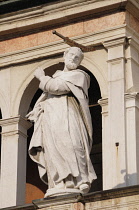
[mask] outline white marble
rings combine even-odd
[[[70,193],[86,193],[89,191],[92,181],[97,178],[89,156],[92,145],[92,129],[91,118],[88,106],[88,90],[90,83],[89,75],[83,71],[77,68],[83,58],[83,53],[78,47],[72,47],[64,52],[65,67],[63,71],[57,71],[52,77],[48,76],[45,76],[43,69],[39,68],[35,71],[34,75],[40,82],[39,86],[43,91],[43,93],[36,103],[34,108],[27,116],[30,120],[35,122],[34,130],[29,149],[29,153],[31,157],[38,165],[41,179],[47,184],[47,180],[46,175],[48,178],[48,190],[45,197]]]
[[[27,134],[27,130],[31,125],[27,120],[23,118],[18,116],[19,117],[14,117],[0,120],[0,124],[2,127],[2,140],[1,161],[1,167],[0,188],[0,200],[1,204],[0,204],[2,208],[5,208],[9,206],[22,205],[25,203],[25,190],[26,178],[26,155],[27,147],[26,142]],[[8,197],[9,195],[9,199],[5,199]]]
[[[125,178],[127,173],[126,162],[126,144],[125,111],[125,95],[124,97],[125,91],[125,75],[124,54],[125,38],[119,38],[121,39],[114,40],[106,43],[105,45],[108,49],[108,78],[109,82],[108,87],[109,92],[108,99],[108,120],[109,126],[107,139],[103,140],[103,144],[105,144],[105,149],[111,148],[107,153],[107,154],[103,160],[104,164],[105,172],[108,171],[104,175],[103,189],[109,189],[127,186],[127,183]]]

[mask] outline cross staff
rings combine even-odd
[[[64,42],[72,47],[78,47],[84,52],[95,51],[96,49],[96,48],[90,45],[88,46],[84,46],[74,41],[67,37],[66,37],[59,33],[54,30],[53,29],[52,33],[58,36],[64,40]]]

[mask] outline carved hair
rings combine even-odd
[[[71,47],[67,49],[64,53],[64,58],[68,52],[72,49],[74,49],[78,50],[81,56],[80,64],[84,57],[84,55],[81,49],[77,47]]]

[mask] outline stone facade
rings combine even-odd
[[[139,163],[138,142],[139,134],[138,130],[139,122],[139,43],[139,5],[138,1],[126,0],[105,0],[107,1],[81,0],[62,1],[58,0],[47,4],[9,13],[1,16],[0,25],[1,28],[0,35],[0,107],[2,116],[0,122],[2,128],[1,141],[1,167],[0,194],[2,195],[0,199],[0,208],[6,208],[12,206],[16,206],[25,204],[25,191],[26,193],[26,202],[31,202],[32,199],[38,199],[42,197],[44,193],[38,182],[35,187],[32,183],[28,183],[26,188],[26,170],[27,134],[30,135],[28,131],[31,126],[25,117],[30,107],[38,97],[38,82],[34,79],[33,74],[34,71],[39,65],[45,70],[46,74],[51,75],[55,72],[57,68],[61,68],[63,60],[62,55],[64,51],[68,46],[60,39],[51,33],[53,29],[83,45],[92,45],[96,46],[96,51],[86,52],[85,57],[82,63],[82,68],[88,70],[95,78],[99,86],[101,94],[98,98],[102,111],[102,126],[102,152],[98,149],[97,156],[97,160],[102,154],[103,175],[100,173],[103,178],[98,182],[103,182],[102,190],[125,187],[139,184]],[[132,196],[116,198],[102,202],[97,201],[91,202],[92,197],[86,202],[85,207],[79,207],[79,209],[105,209],[119,208],[124,209],[138,209],[138,194],[134,197]],[[93,146],[95,149],[100,148],[101,143]],[[93,161],[95,158],[95,151],[92,151]],[[29,193],[35,191],[35,196]],[[90,108],[94,106],[94,104],[90,104]],[[52,209],[51,207],[46,209]]]
[[[32,205],[27,205],[16,207],[5,208],[2,210],[18,210],[22,209],[29,210],[37,209],[46,210],[55,210],[59,209],[64,210],[90,210],[94,209],[98,210],[98,209],[102,210],[107,209],[112,209],[119,210],[117,209],[124,210],[138,210],[139,208],[139,186],[131,186],[133,187],[128,187],[119,189],[109,190],[106,191],[87,194],[84,196],[79,195],[81,194],[65,196],[61,196],[49,199],[46,199],[34,200]]]

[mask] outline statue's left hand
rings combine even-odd
[[[34,75],[39,81],[41,77],[44,76],[45,76],[44,70],[40,67],[39,67],[35,70]]]

